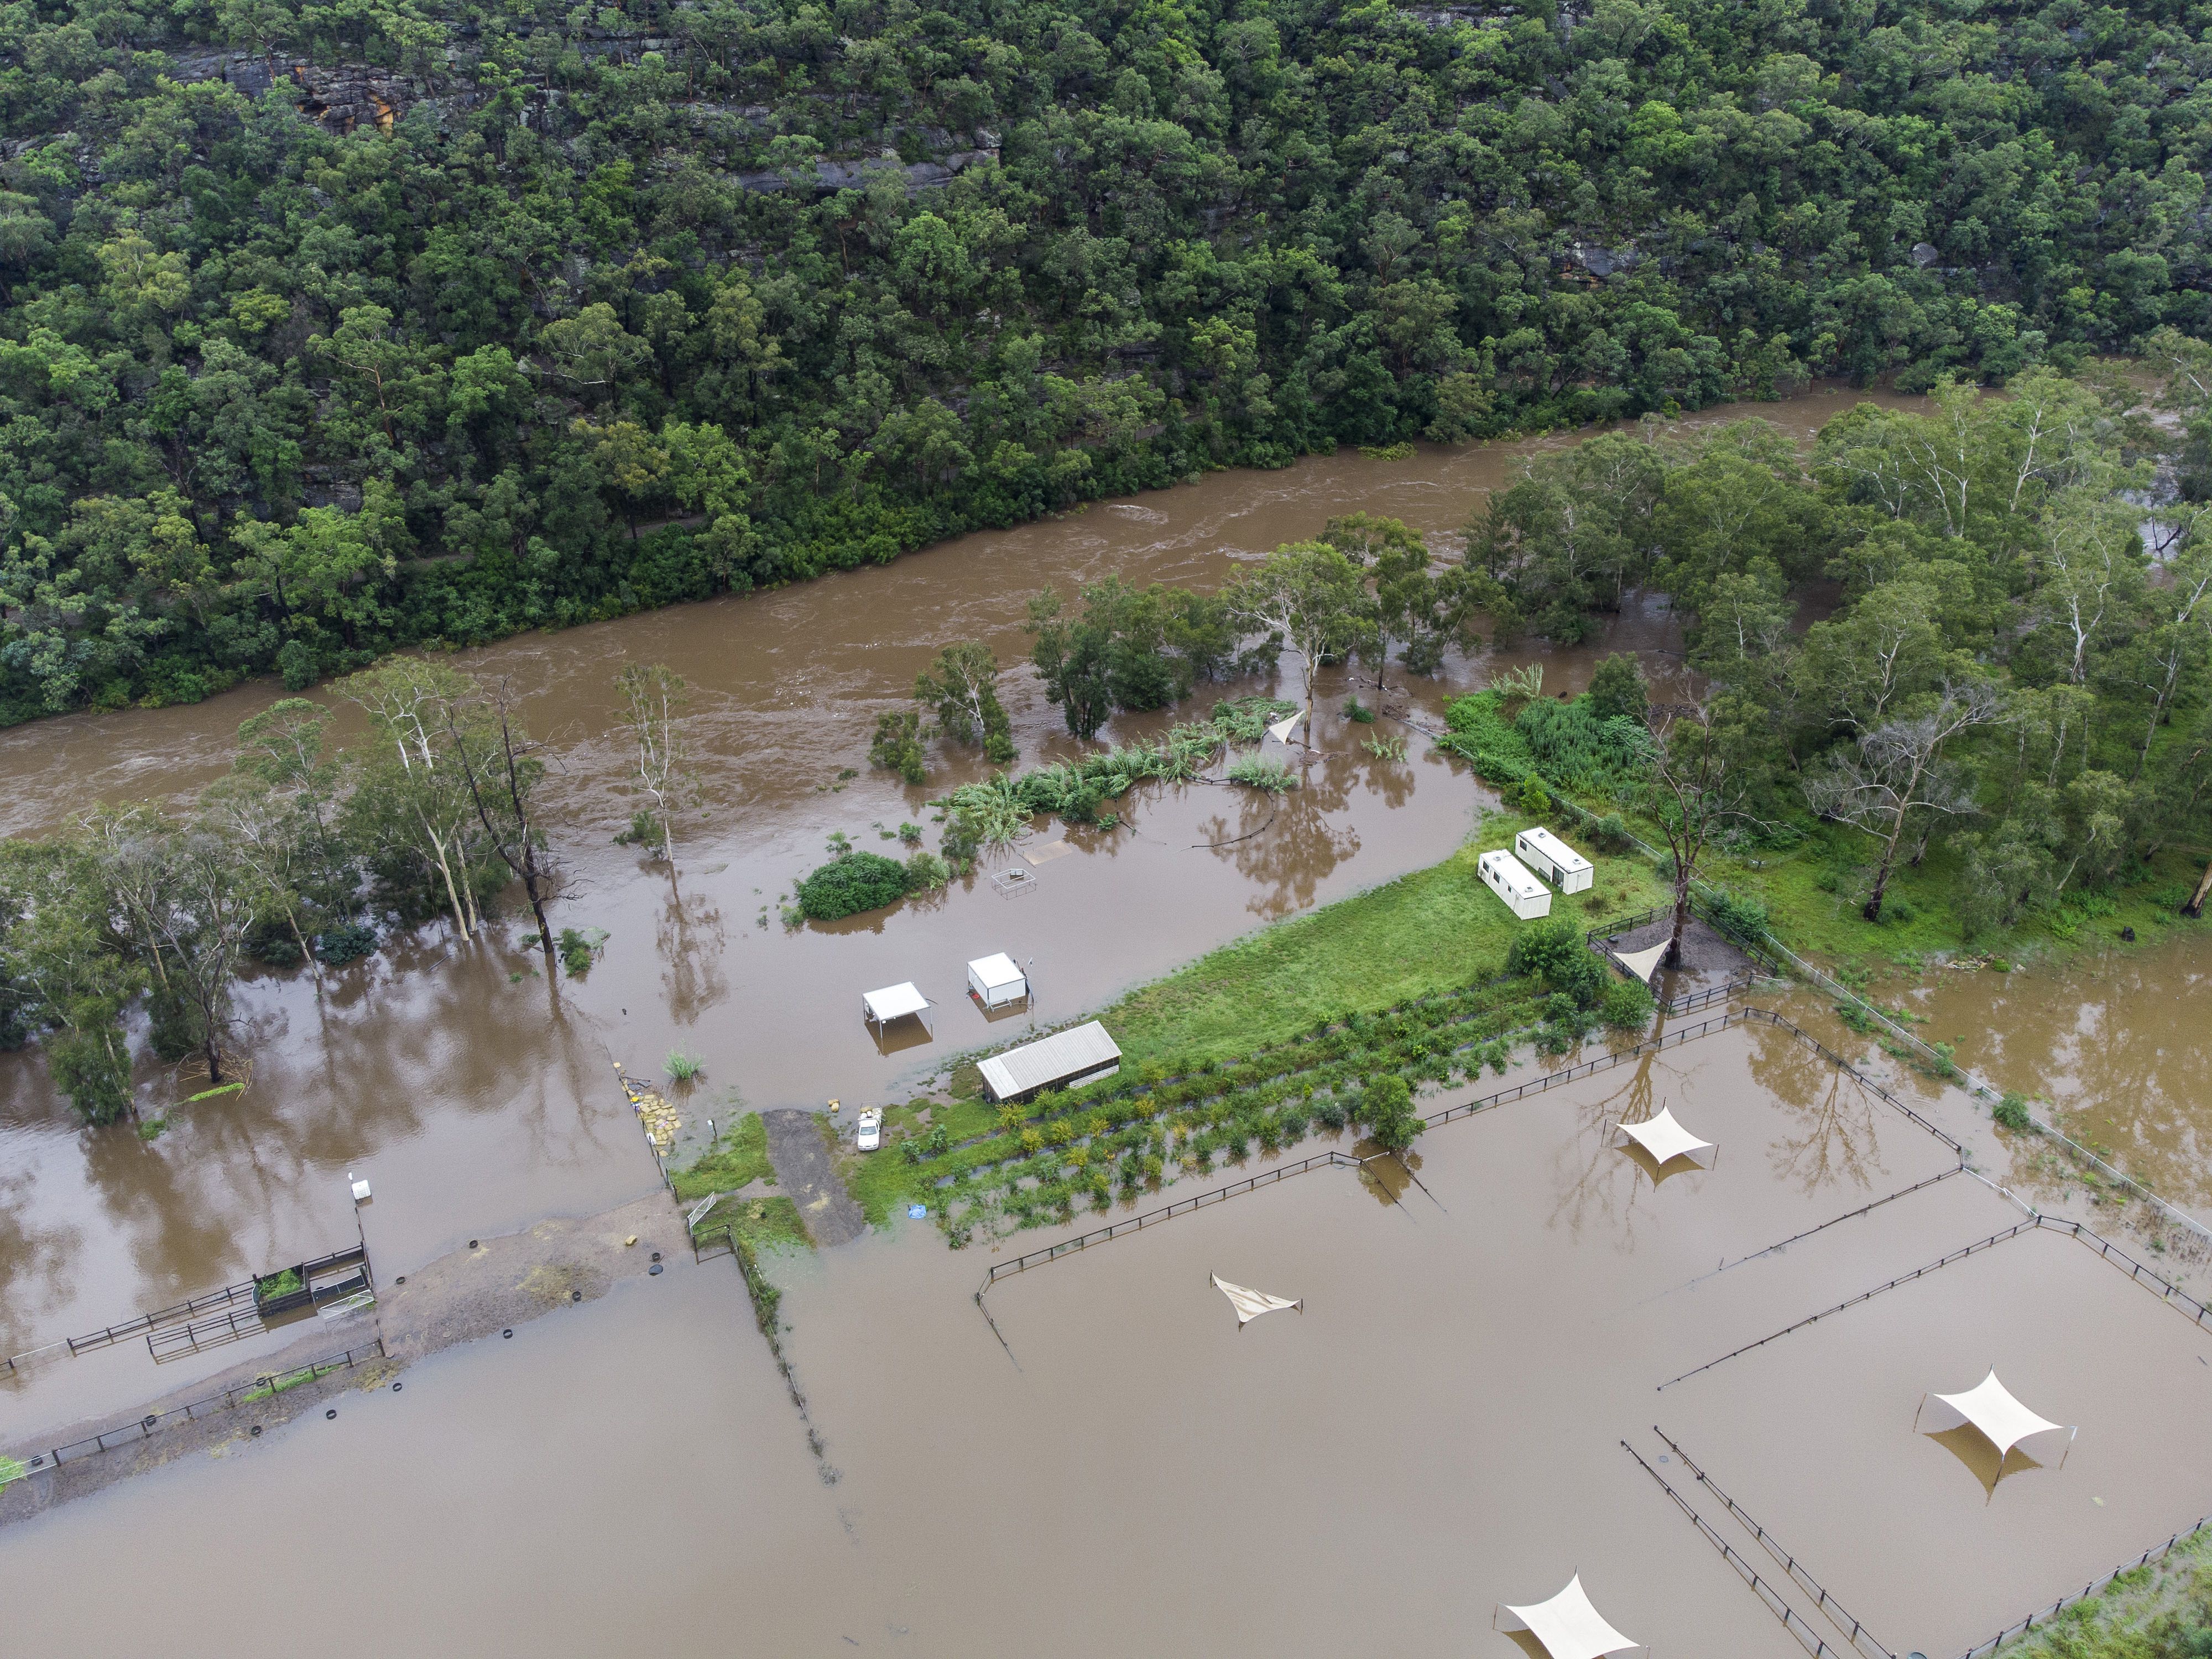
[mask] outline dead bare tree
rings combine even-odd
[[[684,751],[679,721],[688,687],[683,678],[664,665],[628,665],[616,676],[616,685],[624,700],[623,715],[635,744],[634,769],[639,783],[655,802],[655,817],[661,832],[661,853],[673,871],[672,818],[685,786]]]

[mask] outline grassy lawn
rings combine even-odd
[[[1474,866],[1480,851],[1511,845],[1513,836],[1535,821],[1513,813],[1492,812],[1465,846],[1440,864],[1249,935],[1124,998],[1101,1015],[1133,1066],[1156,1061],[1173,1071],[1210,1059],[1228,1060],[1352,1012],[1375,1012],[1466,984],[1478,976],[1499,971],[1519,922],[1481,882]],[[1641,858],[1600,857],[1592,890],[1570,897],[1554,894],[1553,910],[1589,926],[1660,903],[1668,891]]]
[[[670,1171],[677,1199],[687,1205],[715,1192],[733,1193],[757,1179],[774,1176],[766,1146],[764,1127],[757,1115],[749,1111],[730,1119],[713,1146],[686,1168]]]
[[[1851,830],[1833,830],[1786,853],[1761,854],[1760,866],[1717,854],[1707,860],[1707,879],[1763,900],[1771,915],[1775,934],[1793,949],[1848,968],[1881,964],[1913,968],[1923,956],[1973,953],[2008,961],[2061,955],[2086,945],[2124,946],[2122,930],[2132,927],[2138,944],[2155,944],[2172,928],[2201,928],[2206,924],[2179,915],[2202,869],[2189,854],[2166,849],[2142,880],[2118,891],[2069,895],[2056,906],[2033,913],[2017,927],[1968,939],[1962,938],[1949,902],[1960,878],[1960,860],[1949,847],[1936,847],[1919,868],[1901,867],[1892,875],[1881,923],[1869,923],[1862,913],[1852,872],[1874,857],[1870,842]]]
[[[700,1237],[731,1227],[757,1252],[812,1248],[793,1200],[783,1196],[739,1198],[733,1194],[720,1200],[698,1223],[696,1231]]]

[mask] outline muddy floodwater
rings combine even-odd
[[[990,1023],[964,998],[963,963],[1002,950],[1031,966],[1037,1019],[1059,1022],[1256,926],[1434,862],[1460,843],[1486,794],[1413,728],[1405,761],[1373,760],[1340,717],[1344,677],[1324,673],[1307,786],[1278,803],[1220,786],[1138,791],[1119,831],[1078,831],[1012,899],[978,875],[935,902],[787,933],[778,905],[837,831],[890,852],[902,822],[930,825],[932,797],[986,769],[970,756],[936,754],[929,787],[907,790],[865,759],[877,714],[908,699],[915,675],[946,641],[983,639],[1010,665],[1025,656],[1028,598],[1109,575],[1212,588],[1237,566],[1356,509],[1398,515],[1447,545],[1524,453],[1564,438],[1370,461],[1350,451],[1272,473],[1233,473],[770,593],[729,599],[460,653],[460,666],[511,680],[562,757],[554,834],[567,871],[559,925],[606,928],[606,953],[586,981],[548,985],[527,934],[510,923],[466,945],[434,926],[327,980],[274,975],[246,988],[241,1036],[254,1069],[246,1094],[178,1110],[160,1141],[80,1128],[33,1052],[0,1058],[0,1355],[12,1354],[354,1242],[346,1175],[374,1182],[377,1264],[388,1275],[546,1213],[590,1214],[648,1192],[657,1176],[612,1077],[616,1060],[651,1075],[679,1045],[705,1060],[705,1079],[686,1103],[687,1139],[738,1096],[750,1107],[893,1099],[958,1054],[1019,1033],[1024,1021]],[[0,733],[0,829],[36,835],[101,799],[183,798],[227,770],[236,726],[279,694],[264,684],[186,708],[48,722]],[[669,663],[696,688],[690,735],[703,789],[681,827],[675,876],[611,840],[632,813],[611,681],[635,661]],[[1390,707],[1425,723],[1501,663],[1541,660],[1551,689],[1575,690],[1610,650],[1636,649],[1665,684],[1678,636],[1651,600],[1583,647],[1453,659],[1437,679],[1398,683]],[[147,1379],[114,1360],[98,1378],[76,1370],[66,1401],[31,1399],[50,1372],[0,1380],[0,1396],[41,1420],[128,1404]],[[1075,750],[1029,671],[1012,670],[1005,690],[1025,765]],[[928,1033],[908,1025],[878,1045],[859,1017],[861,992],[911,978],[937,1003]],[[1700,422],[1755,413],[1807,436],[1856,396],[1838,390],[1705,413]],[[1121,740],[1211,706],[1206,689],[1179,712],[1116,720],[1102,736]],[[149,1067],[141,1102],[161,1107],[197,1087]],[[165,1389],[205,1367],[190,1358],[161,1368]]]
[[[1805,1650],[1659,1486],[1664,1478],[1764,1569],[1774,1564],[1682,1468],[1686,1453],[1892,1650],[1954,1654],[2199,1515],[2212,1338],[2069,1238],[2031,1233],[1731,1360],[1721,1356],[2022,1218],[1937,1138],[1839,1076],[1786,1033],[1741,1027],[1431,1132],[1413,1185],[1321,1170],[1003,1282],[989,1294],[1003,1348],[970,1300],[988,1261],[915,1227],[780,1266],[790,1355],[825,1446],[811,1455],[727,1261],[673,1271],[412,1368],[403,1395],[382,1389],[0,1534],[0,1590],[21,1651],[257,1655],[295,1650],[304,1630],[332,1652],[1011,1653],[1514,1653],[1490,1628],[1496,1604],[1543,1600],[1577,1572],[1606,1617],[1658,1651],[1778,1659]],[[1913,1423],[1923,1391],[1970,1388],[1992,1363],[2032,1407],[2081,1431],[2063,1468],[2014,1463],[1997,1482]],[[1612,1126],[1664,1105],[1718,1147],[1711,1169],[1649,1170],[1613,1146]],[[132,1591],[98,1612],[40,1592],[95,1561],[131,1560]],[[1241,1330],[1209,1273],[1305,1302]],[[207,1595],[209,1584],[252,1585],[251,1598]]]

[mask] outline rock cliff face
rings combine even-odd
[[[184,83],[219,80],[249,98],[258,98],[280,81],[294,90],[303,113],[338,132],[349,132],[366,125],[386,131],[422,94],[407,77],[362,64],[321,66],[297,58],[244,51],[179,52],[172,55],[172,77]]]

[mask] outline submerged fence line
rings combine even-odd
[[[2155,1273],[2079,1221],[2031,1211],[2028,1218],[1892,1279],[1842,1303],[1820,1311],[1658,1385],[1660,1391],[1805,1328],[2029,1231],[2047,1231],[2060,1232],[2095,1250],[2107,1261],[2125,1267],[2134,1283],[2154,1290],[2163,1301],[2188,1315],[2200,1328],[2212,1328],[2212,1308]]]
[[[1838,1224],[1865,1216],[1876,1208],[1967,1172],[1962,1164],[1868,1202],[1857,1208],[1839,1215],[1733,1261],[1723,1261],[1716,1272],[1725,1271],[1781,1250]]]
[[[1725,1509],[1780,1564],[1791,1581],[1816,1595],[1818,1607],[1842,1630],[1848,1623],[1850,1641],[1864,1655],[1871,1644],[1874,1659],[1898,1659],[1897,1656],[1843,1607],[1779,1542],[1722,1490],[1699,1466],[1656,1424],[1651,1431],[1665,1443],[1698,1481],[1722,1502]]]
[[[1624,1437],[1619,1443],[1691,1520],[1697,1530],[1718,1549],[1726,1561],[1744,1578],[1761,1601],[1816,1659],[1844,1659],[1796,1609],[1783,1595],[1763,1579],[1753,1565],[1731,1545]]]
[[[290,1388],[386,1356],[380,1334],[367,1346],[276,1373],[270,1373],[180,1407],[148,1414],[136,1422],[37,1454],[24,1460],[27,1472],[35,1472],[152,1437],[158,1427],[177,1417],[193,1421],[218,1409],[228,1410],[260,1398],[271,1397]]]

